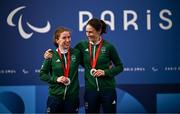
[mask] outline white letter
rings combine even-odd
[[[84,26],[86,26],[87,22],[94,17],[92,15],[89,11],[79,11],[79,31],[83,31]],[[83,20],[83,16],[85,15],[89,17],[88,20],[87,19],[84,23]]]
[[[115,27],[114,20],[114,15],[112,11],[106,10],[107,11],[103,11],[101,15],[101,19],[104,20],[105,23],[110,26],[110,27],[112,31],[116,29],[115,28],[114,25]],[[105,16],[108,15],[110,16],[110,21],[106,20],[105,21]]]
[[[164,16],[162,15],[165,13],[169,14],[167,15],[172,15],[172,14],[169,10],[165,9],[159,12],[161,13],[159,15],[161,19],[169,23],[167,24],[169,25],[165,26],[161,23],[159,23],[160,28],[165,29],[163,30],[167,30],[171,28],[172,26],[172,21],[168,18],[167,18]]]
[[[137,16],[136,12],[135,12],[131,10],[125,10],[124,13],[124,30],[127,30],[129,25],[133,25],[136,31],[137,29],[138,31],[138,27],[136,23],[134,22],[137,20]],[[128,14],[132,14],[133,18],[128,22]]]
[[[151,13],[150,15],[151,11],[149,10],[147,10],[147,30],[151,30]]]

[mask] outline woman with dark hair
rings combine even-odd
[[[80,55],[79,50],[70,48],[71,40],[71,33],[69,29],[63,27],[59,27],[55,32],[53,41],[55,46],[56,46],[56,50],[53,51],[49,49],[47,54],[45,54],[48,58],[52,58],[50,59],[45,59],[41,69],[40,72],[40,79],[47,82],[49,85],[49,94],[47,102],[47,112],[50,113],[78,113],[79,103],[79,89],[78,72],[78,68],[80,61]]]
[[[103,112],[106,113],[116,113],[116,109],[117,97],[115,87],[116,89],[115,77],[113,77],[123,71],[123,66],[116,50],[113,45],[112,45],[102,38],[102,34],[106,33],[106,29],[107,27],[104,21],[94,18],[90,20],[89,20],[86,26],[86,35],[88,39],[88,41],[83,41],[76,45],[75,49],[79,49],[82,57],[82,62],[85,69],[85,97],[84,95],[85,101],[85,107],[86,113],[99,113],[100,109],[101,105],[102,106]],[[108,68],[112,65],[113,63],[113,68]]]

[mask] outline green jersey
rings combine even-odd
[[[85,69],[85,88],[91,90],[98,90],[96,91],[110,89],[115,89],[115,80],[114,76],[123,71],[123,66],[120,59],[118,54],[114,47],[109,43],[107,41],[103,40],[101,49],[100,50],[99,54],[95,68],[96,69],[100,69],[105,71],[105,76],[101,76],[96,78],[90,74],[90,70],[92,69],[90,57],[89,46],[89,42],[87,41],[83,41],[78,44],[77,44],[75,48],[79,49],[82,56],[82,65]],[[92,45],[91,47],[92,49],[90,50],[97,52],[99,44],[95,45]],[[111,68],[109,67],[113,64],[112,63],[115,65]],[[94,53],[93,51],[92,53]]]
[[[61,76],[64,76],[64,72],[63,65],[64,61],[63,62],[61,61],[65,59],[64,58],[64,56],[62,56],[62,60],[59,56],[57,51],[54,51],[53,54],[52,59],[48,60],[44,60],[44,62],[41,68],[40,73],[40,79],[49,83],[49,95],[52,96],[58,96],[62,97],[69,96],[73,98],[78,96],[79,94],[79,88],[78,71],[78,67],[80,63],[80,54],[79,50],[75,49],[70,49],[70,66],[68,78],[69,78],[71,82],[70,85],[66,86],[65,85],[61,83],[57,83],[57,78]],[[66,55],[67,57],[67,54]]]

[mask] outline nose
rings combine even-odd
[[[90,33],[88,32],[86,32],[86,34],[88,37]]]
[[[66,41],[69,42],[71,41],[71,38],[67,38]]]

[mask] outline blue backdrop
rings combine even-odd
[[[108,32],[102,37],[113,44],[117,50],[125,67],[124,72],[116,76],[118,99],[118,113],[147,113],[151,112],[164,113],[176,113],[180,112],[180,39],[180,16],[178,15],[180,0],[144,0],[146,1],[138,0],[105,0],[93,0],[89,1],[81,0],[37,0],[30,0],[26,1],[18,0],[0,0],[0,7],[0,84],[0,113],[20,112],[23,113],[41,113],[45,112],[46,101],[48,93],[47,84],[43,82],[39,79],[39,70],[43,61],[43,52],[49,48],[55,49],[54,48],[52,41],[53,34],[57,27],[62,26],[69,27],[72,31],[72,47],[82,40],[86,39],[84,28],[85,24],[90,18],[94,17],[105,20],[108,26]],[[80,94],[81,100],[80,113],[84,112],[83,102],[84,84],[84,69],[79,66]]]

